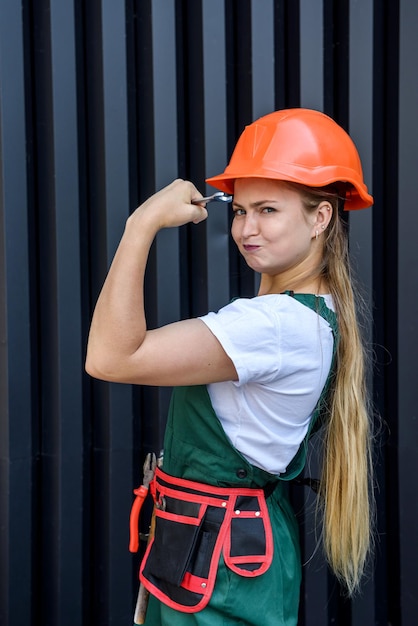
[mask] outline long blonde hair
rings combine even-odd
[[[340,334],[336,358],[336,370],[328,405],[328,416],[323,437],[322,468],[318,503],[322,506],[324,548],[329,565],[350,595],[358,588],[372,544],[374,511],[373,498],[371,413],[368,404],[365,380],[365,353],[357,316],[349,259],[346,226],[339,214],[339,206],[343,193],[341,188],[331,187],[316,189],[295,184],[289,186],[299,191],[305,208],[308,212],[314,210],[321,201],[327,200],[333,206],[333,216],[324,236],[322,265],[318,270],[318,276],[323,276],[326,280],[335,305]]]

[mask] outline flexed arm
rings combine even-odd
[[[163,228],[176,227],[190,222],[197,223],[207,218],[207,210],[202,206],[191,201],[202,196],[191,182],[176,180],[143,203],[127,220],[126,227],[95,308],[90,331],[85,369],[92,376],[110,381],[154,385],[170,385],[199,384],[237,379],[235,368],[218,341],[202,321],[195,319],[174,323],[155,330],[147,330],[144,307],[143,292],[144,275],[150,247],[158,231]]]

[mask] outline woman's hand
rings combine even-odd
[[[164,228],[178,227],[191,222],[196,224],[206,219],[208,215],[206,209],[203,205],[196,204],[192,204],[192,200],[196,201],[203,196],[191,182],[178,179],[156,193],[139,206],[128,220],[128,224],[135,224],[140,220],[143,224],[144,219],[156,232]]]

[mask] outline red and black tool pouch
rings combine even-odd
[[[221,550],[227,566],[240,576],[253,577],[263,574],[271,564],[273,552],[272,532],[263,489],[237,488],[218,488],[196,482],[175,478],[157,469],[153,489],[156,503],[155,510],[155,535],[149,544],[141,566],[140,575],[141,581],[148,590],[164,603],[180,611],[192,613],[203,609],[209,601],[214,586]]]

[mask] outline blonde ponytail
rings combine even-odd
[[[333,216],[325,235],[323,263],[319,273],[326,279],[335,305],[340,334],[337,355],[336,371],[329,400],[329,414],[323,437],[323,453],[319,503],[322,507],[323,525],[323,540],[326,557],[333,572],[345,586],[350,596],[358,588],[372,544],[373,510],[371,446],[372,438],[371,417],[368,407],[365,379],[365,355],[357,317],[350,271],[347,237],[344,224],[338,212],[339,194],[335,189],[315,189],[294,185],[301,193],[305,208],[309,211],[317,207],[321,201],[328,200],[333,207]]]

